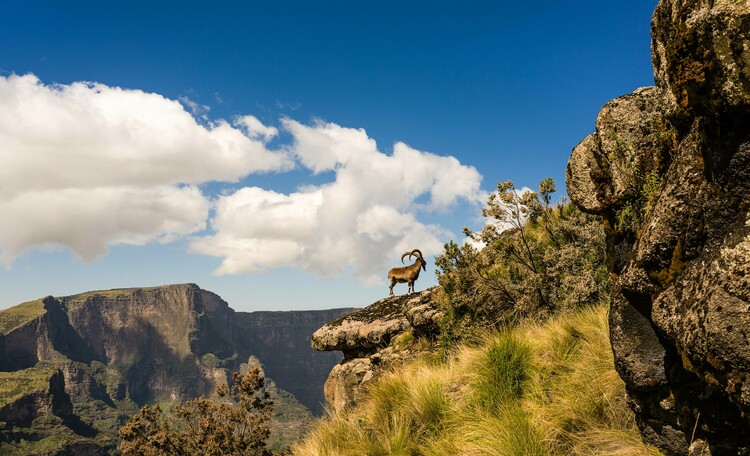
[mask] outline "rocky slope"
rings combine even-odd
[[[7,414],[0,441],[44,439],[35,417],[66,416],[62,425],[81,437],[93,437],[100,453],[114,447],[117,427],[144,403],[180,401],[213,392],[217,384],[226,382],[253,354],[277,376],[273,384],[282,409],[298,418],[311,419],[308,411],[290,394],[282,391],[287,384],[305,399],[306,405],[317,406],[322,400],[323,377],[340,358],[333,354],[314,353],[309,346],[309,337],[315,329],[350,310],[246,313],[235,312],[217,295],[191,284],[93,292],[59,298],[49,297],[0,311],[0,371],[10,378],[26,372],[51,370],[59,388],[47,388],[23,399],[29,419]],[[64,396],[71,408],[69,415],[54,412],[39,396],[53,402]],[[296,429],[295,419],[278,415],[276,429]],[[0,412],[21,408],[19,400],[10,398],[0,404]],[[25,435],[11,432],[13,426],[26,428]]]
[[[326,399],[335,411],[345,410],[355,405],[362,396],[363,387],[385,369],[412,358],[419,352],[402,346],[399,342],[408,337],[436,335],[442,314],[433,302],[438,288],[431,288],[418,293],[387,298],[376,302],[365,308],[342,317],[325,325],[315,332],[312,337],[312,346],[315,350],[326,351],[343,351],[344,359],[331,370],[324,388]]]
[[[608,237],[608,258],[616,283],[610,310],[611,337],[617,370],[624,380],[644,438],[670,454],[750,454],[750,163],[750,2],[723,0],[660,0],[652,20],[652,55],[656,85],[606,103],[596,121],[596,132],[583,140],[573,151],[567,169],[568,194],[585,211],[603,216]]]

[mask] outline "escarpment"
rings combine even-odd
[[[342,359],[338,353],[323,353],[312,350],[310,346],[311,336],[320,326],[356,310],[352,308],[339,309],[312,311],[275,311],[237,312],[235,316],[237,328],[237,345],[243,347],[263,362],[265,371],[276,383],[279,387],[291,393],[314,414],[323,415],[325,399],[322,387],[332,367]]]
[[[611,339],[617,371],[626,382],[628,393],[644,438],[669,454],[750,454],[750,165],[750,2],[725,0],[661,0],[652,19],[652,54],[656,87],[643,88],[605,104],[596,121],[596,131],[573,149],[566,174],[569,197],[585,211],[603,216],[608,238],[608,261],[616,283],[610,310]]]
[[[363,387],[385,369],[410,359],[421,352],[418,348],[409,343],[415,337],[429,338],[437,334],[442,314],[434,301],[438,289],[434,287],[421,292],[386,298],[329,323],[317,330],[312,337],[312,347],[317,351],[343,351],[344,359],[332,369],[324,385],[325,398],[335,411],[341,411],[351,408],[362,398]]]
[[[310,420],[309,409],[318,414],[322,412],[323,384],[328,372],[342,357],[334,353],[317,353],[310,348],[309,339],[314,330],[353,309],[289,312],[235,312],[221,297],[192,283],[157,287],[98,291],[63,297],[48,297],[0,311],[0,374],[5,376],[8,385],[23,377],[54,376],[54,388],[40,379],[40,386],[18,400],[0,393],[0,437],[0,454],[11,449],[1,446],[6,442],[52,439],[50,446],[76,444],[67,450],[78,451],[84,443],[93,454],[103,454],[115,447],[118,427],[143,404],[158,402],[178,402],[213,393],[217,385],[224,383],[249,360],[262,363],[273,385],[278,404],[273,429],[284,429],[286,442],[306,426],[296,421]],[[66,399],[70,411],[43,405],[56,403]],[[56,424],[49,420],[56,416],[62,421]],[[23,413],[12,412],[22,406]]]

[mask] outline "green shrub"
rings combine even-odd
[[[445,245],[444,253],[436,259],[438,280],[445,295],[444,299],[446,320],[441,334],[445,346],[488,329],[501,328],[526,317],[545,318],[556,312],[567,312],[608,299],[610,286],[606,265],[605,235],[600,222],[594,217],[583,213],[570,203],[551,205],[551,195],[554,191],[554,181],[545,178],[540,184],[540,191],[520,193],[510,181],[498,184],[498,192],[491,195],[483,212],[488,222],[479,234],[465,228],[465,232],[474,242],[460,246],[452,242]],[[485,246],[479,250],[473,246],[477,244]]]

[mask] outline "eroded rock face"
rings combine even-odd
[[[336,410],[344,410],[355,406],[362,396],[362,386],[374,379],[384,369],[412,358],[418,353],[413,350],[397,346],[396,340],[399,335],[409,332],[415,336],[428,336],[436,333],[442,314],[433,301],[438,288],[431,288],[422,292],[383,299],[363,309],[345,316],[325,325],[313,334],[311,344],[314,349],[322,351],[343,351],[344,359],[332,369],[324,386],[324,391],[327,402]]]
[[[157,401],[181,401],[213,393],[217,385],[226,383],[251,355],[256,355],[268,373],[278,377],[279,392],[274,427],[287,437],[301,435],[295,430],[309,420],[305,405],[322,414],[323,384],[330,370],[342,357],[337,353],[314,353],[309,344],[310,334],[323,324],[342,315],[351,309],[290,312],[236,312],[217,295],[192,284],[99,291],[58,298],[52,296],[0,312],[3,333],[0,337],[0,374],[6,373],[13,379],[22,370],[39,373],[39,369],[53,369],[59,379],[58,388],[77,411],[69,420],[72,431],[96,434],[97,430],[80,424],[96,419],[105,444],[97,454],[104,454],[115,442],[117,427],[136,406]],[[1,402],[2,413],[11,428],[17,424],[14,417],[50,415],[35,411],[56,397],[45,387],[7,409]],[[15,442],[19,437],[0,426],[0,455],[8,451],[2,441]],[[288,385],[304,402],[305,407],[284,390]],[[35,424],[34,432],[46,431]],[[290,443],[287,438],[274,441]]]
[[[750,27],[750,3],[744,0],[662,0],[657,6],[652,23],[652,55],[656,84],[666,92],[675,109],[685,114],[713,115],[750,105],[750,36],[746,33]]]
[[[566,179],[570,198],[585,211],[603,216],[607,231],[610,268],[616,278],[610,313],[610,328],[616,367],[626,384],[643,436],[669,454],[750,454],[750,256],[750,2],[727,0],[702,1],[662,0],[657,7],[652,24],[652,51],[657,87],[645,88],[607,103],[598,116],[595,133],[584,139],[574,150],[568,164]]]

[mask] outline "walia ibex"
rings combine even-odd
[[[408,287],[407,294],[414,292],[414,282],[418,279],[420,272],[420,268],[426,271],[426,263],[420,250],[414,249],[413,251],[404,253],[401,258],[402,264],[404,261],[404,257],[408,256],[411,260],[412,255],[418,257],[414,264],[403,267],[396,267],[391,269],[388,274],[388,278],[390,279],[389,296],[393,296],[393,286],[397,283],[408,283]]]

